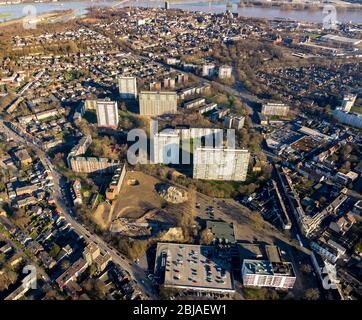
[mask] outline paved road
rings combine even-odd
[[[63,215],[66,220],[76,232],[84,238],[86,242],[94,242],[102,251],[102,253],[109,253],[114,263],[118,264],[123,269],[127,271],[143,292],[146,297],[150,299],[157,299],[157,294],[155,293],[153,284],[147,277],[145,271],[132,261],[107,244],[105,241],[98,236],[90,232],[72,216],[72,212],[67,205],[67,201],[63,196],[61,190],[62,183],[61,182],[62,175],[53,165],[45,152],[36,145],[26,139],[8,128],[4,123],[2,119],[0,119],[0,128],[17,142],[29,145],[33,148],[39,157],[49,168],[53,177],[55,196],[56,203],[61,210]]]

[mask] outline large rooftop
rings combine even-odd
[[[233,224],[220,221],[209,221],[211,220],[207,221],[207,228],[210,230],[214,237],[214,240],[220,242],[235,243],[235,238]]]
[[[215,248],[211,246],[206,246],[182,244],[158,243],[156,258],[155,271],[160,277],[164,277],[164,285],[167,287],[173,287],[183,289],[187,289],[211,291],[224,291],[233,292],[234,288],[232,276],[229,268],[229,264],[218,257]]]
[[[270,275],[295,276],[294,270],[292,264],[289,262],[272,262],[268,260],[258,260],[246,259],[243,263],[244,269],[247,274]]]

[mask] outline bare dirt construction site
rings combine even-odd
[[[143,173],[139,171],[128,171],[126,175],[118,197],[111,205],[104,203],[100,204],[94,214],[94,221],[104,230],[109,230],[113,232],[119,232],[125,235],[150,236],[152,230],[170,230],[172,237],[180,238],[176,228],[184,212],[186,203],[180,203],[174,204],[163,199],[157,191],[157,186],[163,183],[156,178]]]
[[[99,204],[93,215],[93,219],[99,226],[102,230],[107,230],[109,227],[109,221],[111,218],[111,213],[112,209],[111,205],[105,202],[100,204]]]

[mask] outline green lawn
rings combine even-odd
[[[360,106],[354,106],[351,108],[351,112],[353,112],[357,113],[362,114],[362,105]]]
[[[12,16],[12,14],[4,13],[0,13],[0,18],[6,18]]]

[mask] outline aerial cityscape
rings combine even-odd
[[[230,300],[362,300],[362,19],[357,20],[362,8],[361,1],[185,1],[110,1],[76,2],[0,0],[0,300],[122,300],[183,301],[198,300],[219,303]],[[265,18],[243,12],[265,12]]]

